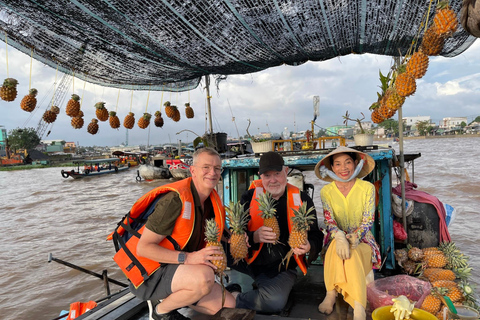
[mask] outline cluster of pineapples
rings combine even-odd
[[[428,56],[434,56],[440,54],[443,48],[445,38],[450,37],[456,30],[458,26],[457,17],[455,13],[449,6],[447,1],[439,1],[432,23],[424,34],[422,41],[418,49],[410,56],[406,58],[404,63],[400,65],[397,69],[385,76],[380,73],[381,86],[382,92],[378,94],[378,101],[372,104],[370,110],[372,111],[371,118],[374,123],[380,123],[392,117],[405,101],[405,98],[415,93],[416,89],[416,79],[422,78],[427,71],[429,60]]]
[[[234,264],[236,264],[241,260],[246,258],[248,253],[248,249],[245,238],[245,234],[246,228],[248,221],[248,214],[249,212],[240,202],[234,203],[230,201],[229,205],[225,207],[227,219],[231,230],[230,245],[230,253],[234,260]]]
[[[0,98],[5,101],[10,102],[14,101],[17,95],[17,88],[18,82],[16,79],[12,78],[6,78],[3,83],[3,84],[0,88]]]
[[[180,119],[180,113],[178,109],[175,105],[170,105],[172,104],[168,101],[167,100],[164,104],[165,108],[165,112],[167,116],[168,117],[172,119],[173,121],[178,122]]]
[[[140,118],[137,124],[138,124],[139,128],[144,129],[145,129],[149,126],[151,117],[151,114],[149,113],[144,113],[142,117],[140,117]]]
[[[43,115],[42,118],[46,123],[52,123],[56,120],[57,116],[60,112],[60,110],[58,106],[51,106],[51,108],[46,110]]]
[[[407,249],[398,249],[394,251],[397,261],[407,274],[414,275],[431,283],[432,287],[430,294],[424,300],[420,308],[431,313],[441,319],[443,319],[443,307],[442,296],[447,296],[456,304],[468,305],[477,308],[473,287],[468,282],[472,268],[468,266],[468,257],[461,253],[453,242],[443,242],[437,247],[433,247],[422,249],[415,247],[408,246]]]

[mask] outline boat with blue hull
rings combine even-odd
[[[87,177],[93,177],[108,174],[116,173],[128,170],[130,167],[130,163],[124,164],[120,163],[119,158],[101,158],[103,159],[79,160],[73,161],[75,168],[69,171],[65,170],[61,170],[61,174],[63,178],[70,178],[77,179]]]

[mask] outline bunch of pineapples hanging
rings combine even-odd
[[[151,115],[150,113],[144,113],[142,117],[141,116],[137,124],[141,129],[146,129],[148,127],[150,123]]]
[[[161,111],[156,111],[154,115],[155,115],[154,123],[156,127],[163,127],[164,123],[164,120],[163,120]]]
[[[12,78],[6,78],[3,83],[3,84],[0,88],[0,98],[5,101],[9,102],[14,101],[17,95],[17,88],[18,82],[16,79]]]
[[[230,253],[234,259],[234,264],[236,264],[241,260],[246,258],[248,254],[248,249],[245,237],[246,226],[247,226],[249,216],[248,211],[240,202],[234,203],[230,201],[229,205],[225,207],[227,219],[231,230],[230,245]]]
[[[473,288],[468,281],[472,270],[468,265],[468,257],[463,254],[458,250],[453,242],[442,242],[439,247],[433,247],[422,249],[415,247],[407,246],[407,249],[397,249],[394,253],[397,261],[403,269],[405,273],[417,276],[431,283],[432,287],[431,293],[427,296],[420,307],[422,309],[438,316],[443,309],[442,302],[439,296],[448,296],[453,302],[476,307],[475,297],[473,295]]]
[[[271,196],[272,195],[268,192],[257,194],[259,195],[254,201],[257,201],[259,205],[260,214],[264,221],[264,226],[271,228],[276,235],[275,244],[278,243],[280,236],[280,230],[277,218],[276,217],[276,208],[274,207],[275,201]]]
[[[178,109],[175,105],[170,105],[172,104],[168,101],[167,100],[164,104],[165,108],[165,112],[167,116],[168,117],[172,119],[173,121],[178,122],[180,119],[181,118],[180,113]]]
[[[373,104],[370,108],[372,112],[371,118],[374,123],[380,123],[392,117],[405,101],[405,98],[414,94],[416,90],[416,79],[422,78],[425,74],[427,70],[429,61],[429,56],[439,55],[443,48],[445,38],[450,37],[456,31],[458,24],[456,13],[448,7],[448,1],[440,1],[437,6],[433,21],[424,34],[420,45],[417,51],[405,58],[403,63],[385,77],[380,72],[380,76],[382,92],[378,94],[378,101]]]

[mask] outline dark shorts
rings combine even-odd
[[[169,296],[172,292],[171,286],[173,277],[179,265],[177,264],[164,264],[155,272],[148,279],[136,289],[130,282],[130,289],[133,294],[142,300],[157,300],[164,299]]]

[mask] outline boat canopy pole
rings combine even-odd
[[[209,123],[209,130],[210,134],[213,134],[212,115],[211,114],[211,105],[210,100],[211,98],[209,88],[210,82],[209,75],[205,75],[206,86],[207,100],[207,112]]]
[[[406,213],[405,185],[404,153],[403,146],[403,123],[402,106],[398,110],[398,117],[399,139],[399,157],[401,177],[401,183],[402,215],[402,221],[405,232],[407,230]],[[408,238],[405,241],[406,244],[408,242]]]

